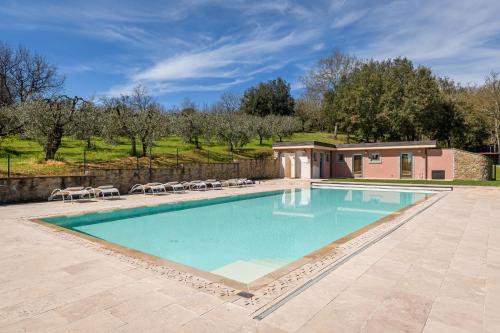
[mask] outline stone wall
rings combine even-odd
[[[278,160],[243,160],[236,163],[230,163],[188,164],[170,168],[152,169],[151,172],[147,169],[142,170],[124,169],[90,170],[86,176],[55,176],[33,177],[0,178],[0,204],[46,200],[53,189],[77,186],[96,186],[108,184],[112,184],[118,188],[121,193],[127,193],[134,184],[153,182],[181,181],[213,178],[218,179],[243,178],[260,179],[279,178]]]
[[[469,152],[461,150],[455,149],[454,152],[454,179],[462,179],[485,180],[491,180],[492,174],[492,161],[487,157],[483,155]]]

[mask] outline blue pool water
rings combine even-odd
[[[429,195],[425,193],[347,189],[321,189],[287,190],[150,207],[146,207],[69,217],[61,217],[45,219],[50,223],[97,237],[124,246],[243,282],[248,283],[295,260],[415,202]]]

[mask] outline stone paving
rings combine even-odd
[[[121,200],[65,204],[58,202],[0,206],[0,332],[304,332],[500,332],[500,188],[457,188],[441,200],[396,231],[347,262],[261,321],[252,319],[253,314],[233,300],[204,292],[94,248],[59,236],[26,219],[51,215],[159,204],[179,200],[176,196],[131,196]],[[304,184],[285,181],[269,181],[254,187],[185,194],[183,200],[299,186]]]

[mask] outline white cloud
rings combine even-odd
[[[337,29],[342,28],[348,26],[358,21],[362,18],[364,17],[367,12],[366,10],[361,10],[357,11],[353,11],[342,15],[339,15],[339,17],[335,19],[331,27]]]
[[[409,58],[420,64],[429,65],[440,75],[446,75],[462,82],[481,82],[486,74],[491,70],[500,70],[500,45],[498,41],[500,30],[500,21],[498,17],[500,10],[500,2],[482,0],[473,2],[466,0],[445,0],[421,3],[417,2],[403,3],[397,2],[375,8],[365,18],[360,26],[361,31],[373,32],[368,43],[364,40],[353,48],[357,55],[366,58],[382,59],[391,57],[404,56]]]

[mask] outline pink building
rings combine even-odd
[[[280,160],[280,176],[287,178],[341,178],[352,177],[382,179],[440,179],[451,180],[455,178],[455,149],[441,149],[436,147],[436,141],[387,142],[375,143],[345,144],[331,144],[314,141],[308,142],[283,142],[273,144],[274,155]]]

